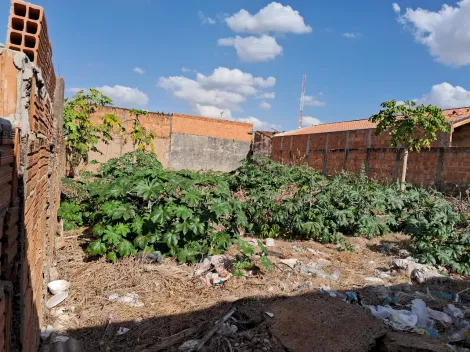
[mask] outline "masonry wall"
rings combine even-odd
[[[157,137],[153,144],[158,160],[162,163],[163,167],[175,170],[185,169],[202,170],[230,171],[238,167],[241,161],[246,158],[250,151],[253,126],[252,124],[180,114],[164,114],[148,113],[148,115],[138,117],[140,122],[146,128],[155,132]],[[116,135],[109,144],[100,143],[97,147],[101,153],[92,152],[88,155],[90,160],[95,160],[99,163],[103,163],[111,159],[122,155],[133,150],[129,135],[121,136]],[[134,117],[130,115],[129,110],[115,107],[100,107],[92,117],[93,123],[99,123],[101,117],[107,114],[113,114],[120,117],[122,122],[126,127],[127,134],[131,131]],[[87,165],[88,170],[95,170],[99,165]]]
[[[31,20],[42,26],[34,48],[23,45],[19,48],[12,48],[19,51],[0,49],[0,124],[1,128],[0,149],[0,186],[2,190],[0,198],[1,277],[0,288],[0,351],[10,350],[38,351],[41,319],[45,303],[46,288],[54,249],[54,242],[57,229],[57,211],[59,206],[61,178],[64,174],[65,158],[64,139],[62,133],[62,117],[64,82],[61,78],[56,80],[52,65],[40,67],[39,58],[48,59],[47,45],[40,45],[40,37],[50,45],[47,36],[45,17],[41,8],[22,2],[13,2],[10,20],[9,39],[15,30],[12,18],[29,20],[28,13],[33,13]],[[30,34],[22,33],[23,39]],[[29,58],[34,54],[33,64]]]
[[[272,147],[272,160],[286,164],[306,164],[329,176],[333,176],[344,171],[359,173],[363,167],[369,177],[386,182],[392,182],[398,179],[402,172],[403,151],[392,148],[389,148],[390,136],[386,134],[376,136],[373,129],[358,130],[312,134],[308,135],[274,136]],[[449,135],[443,134],[432,145],[431,150],[424,150],[419,153],[410,153],[408,161],[407,176],[407,181],[418,186],[435,186],[441,189],[448,190],[452,188],[465,187],[470,183],[470,145],[470,139],[468,125],[464,125],[455,130],[452,137],[452,143],[449,147]]]

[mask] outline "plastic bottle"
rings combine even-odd
[[[442,310],[446,313],[455,321],[460,319],[464,317],[464,313],[460,309],[456,307],[452,304],[449,304]]]

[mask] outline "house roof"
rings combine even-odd
[[[371,122],[367,119],[363,119],[359,120],[354,120],[322,124],[312,126],[292,131],[285,132],[275,135],[278,136],[285,136],[296,135],[311,134],[355,130],[375,128],[377,124]],[[463,124],[470,122],[470,107],[464,107],[466,108],[447,109],[443,110],[443,114],[449,122],[451,122],[453,126],[457,127]]]

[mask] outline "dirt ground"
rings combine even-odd
[[[275,246],[270,248],[269,257],[274,264],[273,272],[247,274],[242,278],[232,277],[220,285],[209,284],[204,275],[194,276],[197,267],[177,264],[169,258],[158,264],[149,264],[130,258],[111,264],[103,260],[89,261],[81,248],[86,239],[69,232],[66,236],[65,246],[56,253],[56,277],[70,281],[69,295],[63,303],[47,312],[44,321],[54,327],[54,334],[44,343],[43,350],[50,348],[49,341],[60,335],[67,335],[82,342],[86,351],[184,351],[184,342],[195,340],[197,344],[217,325],[219,330],[205,342],[200,351],[441,351],[464,350],[462,346],[450,345],[444,328],[435,327],[442,334],[436,339],[414,333],[396,332],[371,315],[368,309],[360,305],[382,304],[385,297],[396,297],[396,303],[405,305],[415,298],[423,298],[429,307],[442,310],[448,301],[431,293],[438,291],[453,293],[460,292],[470,287],[470,282],[457,277],[442,283],[413,285],[406,272],[390,271],[390,259],[406,255],[407,236],[395,234],[372,240],[357,238],[348,239],[356,249],[352,252],[340,252],[332,245],[325,246],[315,242],[287,242],[276,240]],[[135,294],[141,304],[134,306],[109,300],[111,295]],[[315,267],[316,263],[321,263],[323,276],[309,275],[305,268]],[[346,303],[339,297],[347,292],[354,292],[357,296],[357,302]],[[282,263],[282,259],[297,259],[296,265],[292,268]],[[219,320],[228,313],[233,313],[224,323]],[[122,335],[118,333],[121,328],[130,329]]]

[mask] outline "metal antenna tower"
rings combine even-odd
[[[306,78],[306,74],[303,74],[302,86],[300,102],[300,108],[298,122],[298,129],[301,129],[303,126],[303,119],[304,101],[305,96]]]

